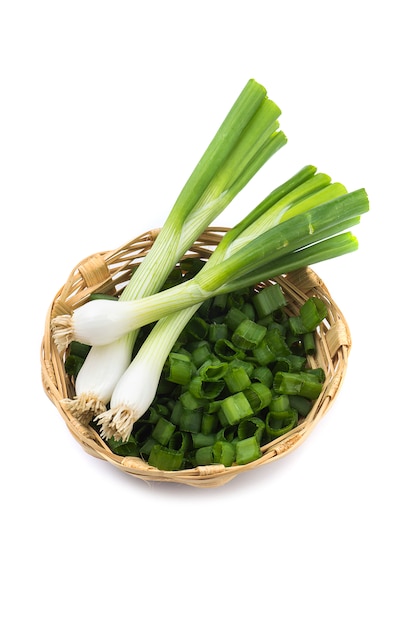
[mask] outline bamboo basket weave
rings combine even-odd
[[[120,456],[113,453],[96,431],[92,427],[83,425],[62,406],[61,400],[75,396],[74,383],[65,372],[65,355],[58,352],[51,335],[51,321],[56,315],[67,314],[87,301],[92,291],[116,295],[121,292],[133,272],[152,245],[159,231],[156,229],[145,233],[116,250],[93,254],[82,261],[72,270],[66,282],[53,299],[46,316],[45,329],[41,347],[41,365],[42,381],[45,392],[64,420],[70,432],[88,454],[106,461],[125,473],[146,481],[159,481],[181,483],[196,487],[215,487],[225,484],[239,474],[269,463],[287,455],[302,443],[317,423],[330,408],[344,379],[351,343],[349,328],[343,314],[332,300],[327,288],[311,268],[305,268],[277,278],[258,287],[275,282],[280,284],[286,296],[288,312],[297,316],[300,306],[309,298],[316,295],[326,303],[328,316],[316,331],[317,352],[310,360],[310,366],[324,368],[326,378],[322,391],[307,417],[299,421],[297,427],[262,448],[262,457],[245,465],[226,467],[219,465],[211,465],[176,471],[162,471],[150,466],[142,458]],[[206,230],[185,256],[207,259],[228,229],[220,227]]]

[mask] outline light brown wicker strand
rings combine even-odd
[[[307,417],[293,430],[263,447],[261,458],[247,465],[226,467],[219,465],[212,465],[171,472],[167,472],[151,467],[140,458],[119,456],[113,453],[93,428],[83,425],[62,406],[62,400],[74,396],[74,385],[65,372],[64,362],[65,356],[59,354],[51,335],[51,319],[61,310],[69,312],[87,300],[92,292],[120,293],[133,271],[148,252],[160,229],[154,229],[143,234],[115,250],[92,255],[79,263],[70,274],[65,284],[54,298],[47,313],[41,350],[42,381],[45,392],[55,406],[73,436],[88,454],[108,462],[119,470],[145,481],[158,481],[180,483],[196,487],[217,487],[226,483],[238,475],[281,458],[293,451],[305,440],[315,426],[331,407],[344,380],[351,343],[351,337],[347,323],[323,282],[311,268],[305,268],[261,285],[277,282],[281,285],[286,295],[288,311],[296,315],[302,303],[313,295],[325,300],[329,313],[316,334],[317,353],[310,360],[310,366],[323,368],[327,377],[321,394]],[[214,227],[206,230],[185,256],[207,259],[228,229],[221,227]]]

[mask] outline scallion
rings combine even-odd
[[[179,195],[152,247],[120,296],[121,302],[146,297],[159,291],[176,263],[200,235],[227,206],[271,156],[287,142],[284,132],[278,130],[280,110],[275,103],[268,98],[265,88],[253,80],[249,80],[234,104]],[[76,396],[63,402],[68,410],[82,422],[87,423],[96,415],[104,410],[111,397],[117,382],[130,364],[138,329],[134,328],[120,338],[92,348],[76,379]],[[59,349],[63,351],[71,340],[68,331],[72,320],[59,315],[52,322],[53,335]],[[154,386],[149,393],[154,395]]]

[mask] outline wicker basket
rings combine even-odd
[[[47,314],[41,350],[42,381],[46,393],[58,410],[75,439],[82,445],[86,452],[115,466],[122,471],[146,481],[160,481],[180,483],[198,487],[215,487],[226,483],[239,474],[283,457],[300,445],[323,415],[328,411],[337,394],[345,375],[351,340],[347,323],[338,307],[334,304],[326,287],[313,270],[306,268],[275,279],[282,287],[291,313],[297,314],[301,305],[311,296],[317,296],[325,301],[329,314],[316,332],[317,353],[311,360],[311,367],[322,367],[327,375],[322,392],[307,417],[299,422],[296,428],[263,447],[261,458],[246,465],[232,466],[212,465],[177,471],[162,471],[150,466],[140,458],[119,456],[113,453],[93,428],[83,425],[62,407],[61,400],[74,395],[74,384],[64,370],[65,355],[60,355],[53,341],[50,328],[51,320],[56,315],[68,313],[88,300],[92,292],[115,294],[120,293],[132,273],[151,246],[158,233],[157,229],[141,235],[124,246],[112,251],[94,254],[85,259],[74,268],[65,284],[56,295]],[[221,239],[227,228],[211,228],[206,230],[185,256],[195,256],[206,259]]]

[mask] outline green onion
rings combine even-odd
[[[175,430],[175,425],[169,421],[162,417],[157,421],[153,430],[152,437],[159,443],[163,445],[167,445],[169,441]]]
[[[221,213],[272,155],[286,144],[285,134],[277,129],[280,110],[267,96],[266,89],[251,79],[242,91],[180,193],[152,247],[122,293],[120,300],[125,301],[142,298],[158,292],[163,286],[176,263],[217,216]],[[86,423],[103,410],[109,401],[117,383],[131,362],[132,353],[138,332],[137,326],[121,338],[92,348],[76,379],[76,395],[74,399],[66,399],[64,403],[74,416]],[[71,321],[61,315],[51,321],[53,336],[59,350],[64,350],[71,340]],[[113,426],[102,425],[108,436],[112,436]],[[124,422],[125,416],[121,413],[117,419],[121,426]],[[150,396],[156,390],[150,387]]]
[[[171,382],[181,385],[187,384],[190,382],[192,373],[192,362],[186,355],[170,352],[166,365],[166,379]]]
[[[309,399],[317,399],[322,390],[322,383],[319,381],[318,377],[306,372],[278,372],[274,378],[273,386],[276,393],[290,395],[299,395]]]
[[[269,413],[281,413],[290,409],[291,408],[290,399],[289,395],[282,394],[274,396],[269,405]]]
[[[316,297],[311,297],[304,303],[300,309],[300,317],[302,321],[303,325],[307,332],[315,330],[318,325],[324,320],[327,314],[327,309],[325,303],[320,299]]]
[[[274,368],[274,372],[298,372],[302,370],[306,363],[306,359],[304,356],[291,353],[283,356],[279,356],[275,359]]]
[[[231,307],[226,315],[225,320],[226,325],[230,330],[235,331],[241,323],[248,319],[246,314],[239,308],[235,307]]]
[[[237,438],[237,425],[233,424],[231,425],[227,425],[222,428],[217,432],[216,437],[217,441],[226,441],[231,443],[232,442]]]
[[[221,407],[219,413],[219,417],[221,422],[224,427],[228,425],[236,425],[244,418],[253,415],[253,410],[249,402],[243,392],[238,392],[225,398],[221,403]]]
[[[266,333],[266,328],[249,319],[246,319],[241,322],[233,333],[231,339],[234,345],[245,350],[253,350],[260,342],[264,337]]]
[[[190,382],[188,388],[189,392],[197,398],[211,400],[215,399],[221,393],[223,389],[225,384],[224,380],[208,381],[204,380],[201,376],[194,376]]]
[[[170,449],[159,444],[155,444],[151,449],[149,459],[148,461],[150,465],[164,471],[172,471],[181,470],[184,458],[184,453],[179,450]]]
[[[269,412],[266,417],[265,424],[265,429],[270,441],[274,440],[292,430],[298,424],[298,416],[295,409],[290,409],[277,413],[273,413]]]
[[[313,332],[307,332],[303,334],[302,339],[303,348],[306,355],[311,355],[315,353],[316,349],[315,336]]]
[[[214,463],[214,458],[213,445],[209,445],[197,449],[195,453],[195,466],[202,465],[200,466],[209,465]]]
[[[215,433],[210,433],[206,434],[201,432],[192,433],[192,440],[193,448],[196,449],[205,447],[209,446],[213,446],[216,440],[216,436]]]
[[[270,388],[272,387],[273,381],[273,374],[271,370],[266,366],[259,366],[254,368],[252,374],[252,380],[256,380],[260,382]]]
[[[196,433],[200,432],[201,428],[202,414],[197,410],[192,410],[188,409],[183,411],[180,416],[178,425],[180,430],[186,432],[192,433]]]
[[[256,309],[258,317],[262,318],[286,305],[286,299],[279,284],[276,283],[260,290],[253,298],[253,303]]]
[[[285,338],[283,337],[278,329],[274,328],[267,331],[263,339],[253,351],[253,354],[260,365],[265,366],[271,363],[274,363],[280,357],[288,355],[290,351],[289,347],[287,346]]]
[[[213,413],[203,412],[201,420],[200,429],[201,433],[207,435],[213,433],[215,434],[218,424],[218,417]]]
[[[186,326],[184,331],[189,334],[192,338],[202,340],[207,336],[208,332],[208,324],[201,318],[197,316],[193,316]]]
[[[232,465],[236,457],[236,451],[235,446],[231,443],[227,441],[223,440],[218,440],[213,444],[212,449],[212,454],[214,463],[223,464],[226,468]]]
[[[216,360],[214,361],[208,360],[201,365],[198,371],[198,375],[200,376],[203,381],[207,381],[211,382],[218,381],[223,378],[227,371],[229,366],[227,362],[218,361]]]
[[[113,389],[109,408],[96,417],[102,436],[127,440],[135,423],[146,411],[154,398],[165,362],[173,346],[187,335],[199,341],[209,338],[209,326],[200,313],[195,315],[203,303],[208,301],[227,324],[227,310],[233,309],[231,333],[216,337],[213,352],[219,360],[226,362],[255,359],[258,366],[265,367],[293,351],[302,351],[301,337],[324,319],[326,312],[322,302],[316,301],[288,323],[290,335],[282,336],[280,325],[272,322],[285,319],[283,294],[273,289],[280,298],[259,305],[262,323],[254,320],[255,302],[243,308],[245,290],[256,284],[301,267],[352,252],[357,248],[357,239],[347,230],[360,222],[361,215],[368,210],[368,198],[364,189],[349,193],[341,183],[332,183],[328,175],[317,172],[315,167],[309,165],[273,191],[239,223],[227,232],[210,257],[190,279],[151,295],[137,294],[133,286],[135,273],[119,301],[93,301],[78,308],[67,323],[75,340],[98,347],[118,342],[152,323],[157,322],[140,346],[138,352]],[[220,186],[228,201],[269,157],[269,146],[276,141],[276,106],[267,100],[260,103],[233,150],[225,155],[219,170],[208,170],[212,178],[207,177],[205,190],[194,198],[192,189],[183,195],[197,201],[178,211],[183,221],[180,235],[175,221],[167,218],[172,231],[164,227],[162,240],[178,253],[177,238],[183,243],[187,231],[196,232],[194,216],[200,220],[207,204],[223,201],[216,195]],[[319,395],[320,377],[304,372],[292,372],[289,363],[286,371],[274,374],[273,391],[315,399]],[[236,424],[254,411],[241,389],[221,401],[218,416],[223,427]],[[204,408],[218,396],[204,394],[209,385],[200,378],[180,395],[182,405],[189,409]],[[66,335],[57,322],[54,329],[55,341]],[[223,378],[230,375],[229,368]]]
[[[184,454],[189,450],[193,442],[192,442],[190,434],[186,432],[180,431],[175,431],[170,438],[168,442],[168,448],[180,452]]]
[[[138,456],[138,447],[136,439],[131,435],[128,440],[124,442],[119,440],[117,441],[112,438],[107,442],[112,452],[121,456]]]
[[[209,326],[208,334],[209,332],[209,341],[214,344],[217,340],[224,339],[228,338],[228,326],[224,323],[214,323]]]
[[[272,397],[272,393],[269,387],[259,382],[253,382],[249,387],[244,390],[244,394],[249,402],[252,409],[254,413],[258,413],[269,405],[271,401]]]
[[[240,440],[235,443],[236,457],[236,464],[241,465],[249,463],[254,461],[261,457],[261,452],[260,447],[257,436],[253,436],[242,440]]]
[[[304,397],[295,395],[291,395],[289,398],[289,402],[291,407],[296,410],[299,415],[305,418],[309,413],[312,407],[312,401]]]
[[[225,385],[226,383],[228,390],[233,394],[242,391],[250,386],[251,380],[242,362],[236,359],[228,368],[224,376]]]
[[[206,407],[208,400],[204,398],[198,397],[191,393],[189,389],[185,387],[185,391],[181,394],[180,399],[181,405],[182,403],[183,408],[193,411]]]
[[[154,447],[157,446],[156,450],[161,445],[157,443],[153,438],[154,437],[149,436],[143,443],[140,447],[139,451],[141,456],[145,458],[149,458],[149,456]]]
[[[238,425],[237,430],[237,435],[240,440],[246,439],[255,436],[260,444],[261,443],[263,435],[265,428],[265,424],[264,420],[258,417],[253,416],[245,419],[241,421]]]
[[[200,367],[203,364],[208,361],[211,356],[211,349],[210,342],[204,340],[199,342],[193,349],[191,354],[192,356],[192,360],[196,367]]]
[[[214,349],[215,354],[222,360],[227,362],[233,360],[240,358],[244,356],[243,350],[237,348],[230,340],[226,339],[220,339],[215,342]]]

